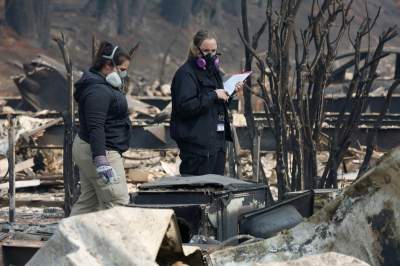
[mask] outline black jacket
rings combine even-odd
[[[129,117],[128,107],[126,97],[121,91],[107,83],[104,76],[100,73],[92,69],[84,72],[83,76],[75,84],[75,91],[74,96],[79,105],[79,123],[80,121],[79,137],[90,144],[93,157],[106,154],[105,150],[115,150],[121,153],[125,151],[129,148],[129,144],[131,129],[131,123]]]
[[[170,129],[171,136],[177,143],[180,149],[203,155],[207,155],[216,153],[218,113],[222,108],[225,119],[225,139],[230,141],[232,140],[229,119],[226,105],[219,100],[215,91],[218,88],[223,88],[222,78],[219,71],[212,71],[199,69],[194,59],[188,61],[177,70],[173,79],[171,87],[172,101],[172,109]]]

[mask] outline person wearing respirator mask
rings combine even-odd
[[[81,186],[81,193],[79,198],[72,208],[71,215],[77,215],[128,203],[128,191],[121,154],[129,148],[131,124],[129,117],[127,101],[122,91],[123,81],[126,76],[130,61],[130,56],[119,47],[107,42],[102,42],[97,52],[94,64],[89,70],[84,72],[81,78],[75,84],[75,90],[74,97],[79,106],[79,119],[80,125],[79,132],[73,142],[73,159],[79,169]]]
[[[226,104],[229,98],[223,87],[218,55],[216,37],[212,34],[205,30],[200,30],[194,35],[189,52],[188,58],[185,64],[178,69],[175,74],[171,85],[172,103],[171,123],[170,132],[172,138],[176,141],[180,151],[180,157],[182,161],[180,167],[180,175],[195,175],[214,174],[223,175],[225,167],[225,140],[232,141],[229,119]],[[238,84],[236,89],[240,90],[242,85]]]

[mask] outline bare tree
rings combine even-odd
[[[99,21],[105,18],[111,19],[111,21],[115,22],[116,28],[116,32],[119,34],[124,34],[134,29],[141,25],[143,18],[146,13],[146,8],[149,1],[141,0],[120,0],[116,1],[98,0],[89,0],[84,6],[81,11],[88,15],[96,16]]]
[[[126,33],[129,29],[130,21],[130,13],[129,15],[130,7],[130,1],[126,0],[119,0],[116,2],[118,14],[117,19],[117,33],[120,34]]]
[[[354,67],[354,73],[353,78],[347,90],[346,103],[341,112],[335,126],[335,131],[330,140],[330,150],[328,162],[318,186],[321,187],[337,187],[337,171],[344,155],[351,143],[351,138],[359,123],[361,115],[365,108],[367,99],[371,90],[373,81],[378,77],[376,70],[381,59],[389,54],[383,52],[384,45],[398,34],[392,26],[380,35],[377,47],[372,53],[368,47],[368,55],[364,61],[364,65],[360,65],[360,54],[362,38],[370,35],[371,30],[375,23],[379,15],[379,10],[373,22],[367,17],[360,26],[355,40],[352,44],[355,51],[356,63]],[[345,109],[351,110],[349,116],[345,117]]]
[[[253,175],[256,175],[259,171],[258,167],[260,167],[254,159],[258,157],[256,146],[257,146],[256,129],[253,112],[252,106],[251,95],[252,95],[250,90],[244,90],[244,114],[246,121],[248,129],[248,137],[250,145],[251,158],[253,158],[252,169]],[[250,36],[248,23],[247,0],[241,0],[241,12],[243,33],[243,37],[246,42],[251,44],[251,48],[255,50],[258,45],[259,39],[265,30],[267,22],[266,21],[262,24],[260,28],[252,37],[252,41],[250,42]],[[252,69],[253,56],[250,51],[246,46],[245,49],[245,71],[251,71]],[[247,79],[246,84],[248,88],[252,87],[251,79]],[[258,179],[258,176],[255,178]]]
[[[169,43],[165,50],[161,59],[160,70],[159,74],[159,78],[158,78],[160,86],[162,86],[164,83],[165,85],[165,71],[167,64],[168,58],[170,55],[171,51],[175,44],[178,38],[178,35],[179,31],[177,31],[177,32],[173,38]]]
[[[5,17],[6,23],[16,31],[20,35],[25,38],[33,39],[38,42],[40,46],[46,48],[49,43],[50,30],[49,9],[49,0],[5,0]]]
[[[148,2],[150,1],[142,0],[132,0],[129,10],[131,10],[133,15],[135,16],[134,19],[133,24],[134,22],[134,28],[139,28],[142,23],[147,10]]]
[[[240,15],[241,11],[241,0],[222,0],[222,7],[228,14],[232,14],[232,15],[236,16]]]
[[[272,1],[268,0],[266,10],[267,31],[268,35],[267,52],[264,58],[258,55],[254,46],[246,35],[246,27],[240,36],[248,52],[256,59],[260,75],[257,82],[261,90],[259,97],[263,98],[267,121],[272,120],[271,128],[277,143],[276,156],[277,164],[276,168],[278,183],[279,199],[283,198],[285,193],[290,190],[309,189],[317,187],[337,187],[337,171],[345,153],[350,145],[352,137],[357,127],[373,82],[377,78],[376,70],[379,60],[387,55],[383,52],[383,46],[397,34],[394,28],[390,28],[380,36],[378,44],[372,53],[370,42],[370,34],[379,16],[379,10],[373,19],[370,19],[367,8],[366,17],[360,25],[354,39],[351,36],[349,27],[354,18],[350,16],[350,11],[353,1],[324,0],[321,5],[318,0],[312,2],[308,25],[303,30],[298,30],[293,26],[302,0],[282,0],[276,11],[273,7]],[[333,64],[336,58],[338,49],[347,32],[354,51],[355,60],[354,75],[347,89],[346,103],[337,120],[334,133],[329,139],[330,154],[329,159],[321,179],[317,180],[317,154],[324,120],[325,90],[332,80]],[[368,49],[364,64],[360,63],[361,54],[360,50],[364,42],[368,42]],[[294,47],[294,55],[291,54],[291,47]],[[351,110],[349,115],[345,114],[346,110]],[[289,151],[288,144],[294,146]],[[248,89],[250,93],[254,94],[253,89]],[[292,155],[291,162],[289,156],[290,151]],[[336,30],[332,30],[334,23]]]
[[[72,62],[71,62],[68,50],[66,46],[66,41],[63,34],[61,34],[60,38],[55,38],[54,40],[57,44],[59,48],[63,58],[65,65],[67,74],[68,86],[68,103],[67,110],[64,112],[62,114],[64,122],[64,136],[63,165],[64,187],[65,196],[64,197],[64,208],[65,216],[69,216],[71,211],[72,205],[75,203],[79,196],[78,181],[77,174],[76,176],[74,165],[72,158],[72,148],[75,131],[75,113],[73,93],[73,83]]]
[[[366,153],[362,164],[360,168],[358,173],[358,177],[365,173],[368,168],[370,160],[372,156],[375,146],[377,142],[377,137],[379,128],[382,126],[383,119],[390,105],[392,96],[394,91],[400,84],[400,80],[396,79],[392,84],[390,88],[389,88],[386,96],[385,101],[382,106],[381,109],[379,116],[375,122],[373,128],[368,134],[366,143],[367,143]]]
[[[186,1],[178,0],[162,0],[161,5],[161,15],[167,20],[172,23],[176,25],[181,25],[179,26],[186,27],[188,24],[190,19],[190,15],[192,10],[192,0],[184,0]],[[175,8],[170,8],[173,6]]]

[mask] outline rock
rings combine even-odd
[[[142,162],[138,160],[133,160],[125,159],[124,162],[124,167],[126,171],[127,171],[132,168],[137,168],[141,166]]]
[[[92,266],[101,265],[156,265],[161,264],[170,265],[178,261],[189,264],[185,259],[177,224],[173,211],[166,209],[131,208],[126,207],[115,207],[108,210],[70,217],[63,220],[59,225],[58,229],[44,247],[40,249],[28,263],[27,266],[74,265],[88,265]]]
[[[160,89],[162,94],[164,95],[162,96],[167,96],[171,95],[171,88],[170,84],[166,84],[162,85]]]
[[[179,170],[180,162],[181,161],[178,161],[174,163],[169,163],[162,161],[161,160],[161,165],[163,169],[166,173],[167,175],[172,176],[176,176],[180,174]]]
[[[12,107],[8,106],[4,106],[3,108],[2,106],[2,113],[7,114],[11,114],[15,112],[15,111]]]
[[[235,127],[246,127],[247,125],[245,117],[243,114],[235,113],[232,114],[233,118],[233,122],[232,122]]]
[[[161,91],[154,91],[154,96],[158,96],[156,97],[160,96],[163,96]]]
[[[275,159],[273,154],[269,153],[270,154],[266,154],[266,156],[261,157],[261,164],[264,170],[264,172],[267,178],[270,185],[276,185],[277,183],[277,179],[276,172],[275,167],[276,169],[276,159]]]
[[[152,83],[151,88],[153,91],[157,90],[160,86],[160,81],[158,80],[156,80]]]
[[[128,172],[127,180],[128,182],[137,183],[142,183],[147,182],[154,181],[154,179],[149,171],[138,169],[129,169]]]
[[[332,252],[328,252],[330,253],[326,253],[318,255],[308,256],[300,259],[283,262],[275,262],[264,264],[260,264],[258,263],[252,265],[256,266],[318,266],[322,265],[337,266],[344,266],[342,265],[351,266],[366,266],[370,265],[366,263],[353,257],[348,256]]]
[[[210,255],[213,265],[243,265],[250,265],[254,262],[275,262],[301,258],[302,256],[319,254],[332,251],[352,256],[373,265],[400,265],[400,159],[400,147],[383,156],[376,166],[366,172],[363,176],[350,186],[345,189],[336,198],[306,221],[287,231],[283,231],[275,237],[254,243],[216,251]]]
[[[146,95],[151,97],[155,96],[154,93],[155,92],[151,90],[147,90],[145,91]]]

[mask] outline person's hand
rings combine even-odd
[[[235,88],[235,92],[238,93],[242,92],[243,91],[244,83],[243,81],[241,82],[236,83]]]
[[[106,157],[107,156],[96,156],[94,159],[94,163],[96,168],[96,172],[97,174],[106,184],[116,182],[117,178],[117,176],[115,170],[110,166]]]
[[[218,89],[214,91],[216,92],[218,99],[224,100],[222,101],[227,102],[229,98],[229,97],[225,90],[223,89]]]

